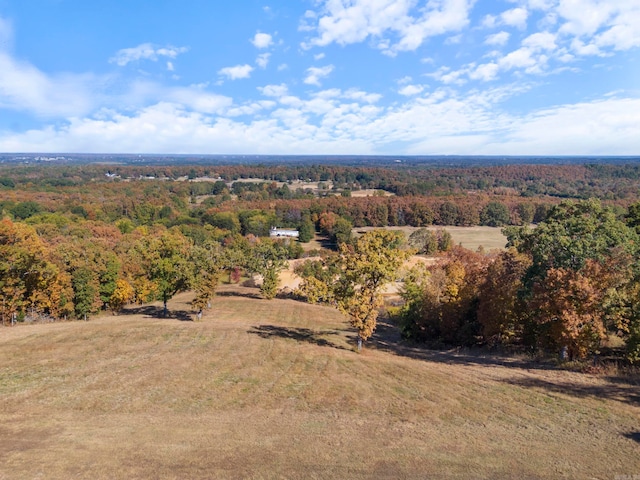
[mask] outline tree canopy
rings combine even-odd
[[[362,348],[362,342],[370,338],[376,327],[378,311],[382,304],[381,290],[388,283],[396,279],[400,269],[410,252],[401,248],[404,238],[403,233],[387,230],[374,230],[364,234],[351,243],[341,243],[337,254],[328,257],[309,269],[300,290],[313,299],[324,299],[348,316],[351,324],[358,332],[358,349]],[[312,273],[319,269],[327,273],[318,275]]]

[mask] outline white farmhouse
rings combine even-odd
[[[286,229],[275,227],[270,228],[270,237],[275,238],[298,238],[299,234],[298,230],[290,229]]]

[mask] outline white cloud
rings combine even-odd
[[[304,14],[299,23],[298,30],[304,32],[309,32],[314,31],[315,28],[313,24],[318,16],[316,12],[310,10],[306,10]]]
[[[454,84],[461,85],[466,83],[465,77],[468,74],[469,68],[467,67],[457,70],[452,70],[448,67],[442,67],[435,72],[427,75],[434,78],[445,84]]]
[[[499,61],[499,65],[503,68],[507,70],[517,68],[528,68],[532,67],[537,64],[536,60],[533,56],[531,50],[526,48],[521,48],[511,52],[501,59]]]
[[[489,29],[494,28],[499,25],[498,17],[489,14],[484,17],[483,18],[481,22],[481,26]]]
[[[538,10],[547,11],[549,10],[556,4],[557,0],[528,0],[527,5],[530,9],[534,10]]]
[[[435,0],[427,3],[426,7],[418,11],[415,10],[416,4],[415,0],[353,0],[346,2],[335,0],[322,0],[322,15],[312,13],[306,17],[305,30],[314,30],[318,36],[303,44],[303,48],[309,48],[313,46],[324,46],[334,43],[344,45],[361,42],[370,37],[376,37],[378,48],[391,55],[401,51],[414,51],[429,37],[459,31],[469,23],[469,13],[474,0]],[[394,44],[387,34],[399,39]]]
[[[525,29],[528,16],[528,9],[521,7],[516,8],[505,11],[498,15],[487,15],[482,19],[481,24],[482,27],[490,29],[500,26],[509,26],[521,29]]]
[[[192,88],[179,88],[167,89],[162,95],[165,100],[183,107],[197,112],[210,114],[217,113],[222,113],[227,108],[231,107],[233,100],[229,97],[210,93],[198,88],[190,87]]]
[[[398,91],[399,94],[405,96],[412,96],[416,95],[420,93],[425,89],[422,85],[411,85],[411,84],[405,86],[399,90]]]
[[[526,28],[526,26],[528,15],[528,11],[524,8],[519,7],[503,12],[500,16],[501,20],[503,24],[515,27],[522,29]]]
[[[316,98],[331,99],[336,98],[342,96],[342,92],[340,89],[336,88],[330,88],[332,89],[327,89],[311,93],[311,97]]]
[[[556,41],[557,36],[549,32],[539,32],[529,36],[523,40],[522,45],[530,48],[536,50],[554,50],[557,48]]]
[[[273,97],[282,97],[288,94],[288,88],[284,83],[279,85],[267,85],[263,87],[258,87],[258,89],[264,96]]]
[[[559,106],[530,114],[518,120],[504,138],[494,140],[495,144],[483,146],[485,151],[490,150],[495,153],[520,152],[542,155],[636,155],[640,148],[640,99],[622,98]]]
[[[640,3],[636,0],[509,0],[513,9],[483,19],[484,26],[499,29],[485,33],[483,56],[460,66],[435,64],[431,76],[447,86],[430,91],[417,70],[405,70],[410,75],[389,85],[406,99],[392,95],[388,103],[381,104],[382,95],[341,84],[339,88],[306,88],[295,82],[265,85],[252,93],[257,99],[240,102],[220,94],[210,85],[196,85],[174,88],[151,81],[151,76],[127,79],[133,68],[111,76],[50,74],[4,53],[12,38],[11,25],[0,18],[0,109],[27,112],[48,125],[19,134],[0,132],[0,151],[108,151],[208,153],[365,153],[601,154],[638,154],[640,145],[640,100],[621,92],[597,101],[555,106],[527,114],[507,114],[500,103],[516,94],[515,89],[531,86],[525,75],[550,74],[569,70],[565,64],[581,56],[596,55],[613,57],[616,52],[640,47]],[[472,0],[313,0],[321,9],[304,16],[309,33],[305,47],[363,42],[390,55],[416,49],[437,34],[443,44],[467,24]],[[172,72],[176,57],[187,49],[144,44],[119,51],[110,61],[121,66],[139,60],[161,61]],[[259,37],[257,33],[251,41],[259,50],[254,65],[237,65],[219,70],[219,76],[231,79],[248,78],[256,68],[267,68],[274,38]],[[487,82],[497,80],[501,74],[514,76],[518,84],[502,88],[480,85],[466,91],[456,87],[472,81]],[[303,82],[320,87],[335,66],[307,68]],[[436,59],[443,58],[434,46],[433,52],[419,51],[417,59],[429,53]],[[322,61],[323,51],[313,56]]]
[[[628,50],[632,48],[640,46],[640,28],[637,27],[640,25],[640,13],[635,16],[635,21],[622,24],[615,25],[595,38],[596,44],[602,47],[613,47],[614,50]]]
[[[225,111],[225,116],[232,117],[247,115],[247,116],[259,114],[262,111],[274,108],[278,103],[271,101],[256,101],[248,104],[230,108]]]
[[[330,65],[323,67],[311,67],[307,69],[305,79],[303,80],[305,84],[320,86],[321,84],[320,80],[328,76],[334,69],[334,65]]]
[[[498,79],[500,72],[515,71],[519,74],[524,73],[534,75],[548,74],[551,57],[541,51],[552,48],[548,38],[540,37],[535,37],[530,41],[531,47],[522,47],[503,56],[496,51],[491,56],[494,60],[481,64],[471,63],[463,66],[457,70],[453,70],[447,67],[443,67],[428,75],[447,85],[464,85],[469,80],[489,81]],[[567,62],[573,60],[572,56],[565,51],[561,50],[558,56],[558,61]]]
[[[469,77],[474,80],[490,81],[496,79],[500,68],[497,64],[493,63],[478,65],[476,69],[469,73]]]
[[[640,46],[640,30],[638,26],[640,22],[640,2],[633,0],[612,0],[608,1],[588,0],[560,0],[556,13],[560,20],[559,33],[571,37],[574,43],[581,44],[588,48],[577,48],[576,53],[583,51],[585,55],[604,54],[605,50],[623,51]]]
[[[566,21],[561,28],[561,32],[577,35],[591,35],[598,31],[607,21],[611,16],[615,10],[615,3],[621,3],[616,1],[570,0],[560,0],[557,10],[558,14]]]
[[[104,109],[87,118],[74,117],[62,124],[31,130],[20,134],[0,133],[0,151],[50,151],[196,153],[324,153],[361,154],[380,153],[411,154],[503,154],[632,155],[640,151],[640,99],[609,97],[598,101],[558,106],[519,116],[509,115],[500,110],[500,102],[514,94],[515,90],[496,88],[460,95],[444,89],[407,100],[404,104],[382,108],[367,104],[345,103],[339,99],[368,95],[361,91],[344,92],[334,89],[322,91],[306,100],[283,96],[277,109],[275,101],[265,100],[234,106],[229,105],[230,99],[211,99],[221,113],[213,115],[185,108],[186,96],[210,95],[193,87],[189,92],[169,91],[170,100],[143,107],[129,114]],[[286,95],[286,87],[266,86],[282,95]],[[233,119],[245,115],[254,116],[241,122]]]
[[[303,107],[304,103],[301,99],[295,96],[291,95],[284,95],[280,97],[279,96],[278,100],[280,104],[285,105],[292,108],[298,109]]]
[[[604,54],[597,45],[593,44],[585,44],[582,40],[575,38],[571,43],[571,47],[572,51],[578,55],[583,56],[601,56]]]
[[[273,43],[273,39],[272,35],[265,33],[257,32],[251,41],[254,46],[259,49],[264,49],[270,47]]]
[[[264,53],[257,56],[256,63],[260,68],[265,69],[268,65],[271,54],[269,53]]]
[[[242,79],[250,77],[251,73],[254,69],[251,65],[246,64],[244,65],[238,65],[230,67],[226,67],[219,70],[218,74],[226,77],[231,80]]]
[[[126,66],[128,63],[144,59],[146,60],[157,61],[161,57],[175,58],[180,54],[188,51],[188,47],[161,47],[159,48],[150,43],[144,43],[136,47],[123,49],[119,50],[113,57],[109,59],[109,63],[114,63],[120,66]]]
[[[382,95],[374,93],[369,93],[355,89],[350,89],[343,94],[344,98],[365,102],[369,104],[377,103],[382,97]]]
[[[72,116],[88,114],[100,101],[99,90],[104,83],[109,82],[108,77],[100,77],[88,74],[83,75],[64,74],[50,75],[46,74],[27,62],[19,62],[9,55],[0,51],[0,108],[6,108],[19,111],[26,111],[42,117],[65,116]]]
[[[507,44],[511,34],[505,31],[502,31],[497,33],[490,35],[486,38],[484,43],[488,45],[503,46]]]

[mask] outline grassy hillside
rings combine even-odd
[[[128,314],[82,322],[0,328],[0,479],[195,478],[613,478],[617,475],[640,475],[640,387],[631,381],[556,370],[522,361],[445,352],[425,352],[400,344],[393,326],[383,325],[362,355],[353,352],[345,320],[334,310],[287,300],[266,301],[253,297],[256,290],[225,286],[202,322],[187,321],[187,294],[170,303],[175,319],[153,318],[154,308],[131,309]]]

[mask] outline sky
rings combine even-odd
[[[62,0],[0,0],[0,152],[232,154],[457,155],[640,155],[640,0]]]

